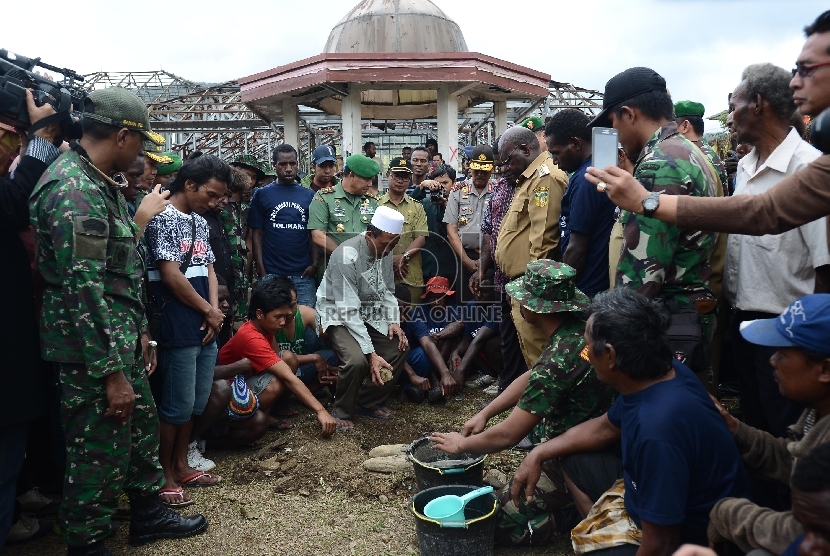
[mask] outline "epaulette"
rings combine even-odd
[[[375,200],[379,199],[377,195],[373,193],[368,192],[364,195]]]
[[[318,193],[327,194],[332,193],[336,190],[335,189],[334,187],[325,187],[327,188],[322,188],[318,190]]]

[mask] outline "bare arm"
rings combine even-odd
[[[520,496],[523,492],[527,501],[532,501],[536,485],[541,475],[541,466],[544,461],[576,453],[597,451],[607,447],[620,439],[622,432],[609,421],[607,413],[601,416],[582,423],[570,429],[561,435],[551,439],[535,447],[525,458],[515,473],[511,490],[512,499],[516,505],[520,505]]]
[[[642,538],[640,546],[637,552],[637,556],[671,556],[674,552],[681,544],[682,525],[674,525],[670,526],[656,525],[643,520],[642,523]]]
[[[465,370],[469,367],[482,350],[488,341],[499,334],[497,330],[484,326],[480,328],[467,349],[460,363],[460,367]]]
[[[830,292],[830,265],[825,265],[814,269],[816,270],[815,287],[814,293],[826,293]]]
[[[327,236],[326,232],[319,230],[311,230],[311,234],[312,240],[314,244],[325,250],[329,255],[337,248],[337,244],[334,240]]]
[[[261,278],[266,275],[265,266],[264,268],[262,253],[262,240],[263,230],[259,229],[252,229],[252,233],[253,253],[256,264],[258,277]]]
[[[575,269],[577,277],[581,274],[584,269],[587,260],[589,236],[581,233],[572,231],[570,234],[568,244],[566,251],[563,255],[563,262]]]
[[[227,365],[216,365],[214,368],[214,380],[230,379],[239,374],[249,377],[253,374],[253,369],[250,362],[247,358],[241,360]]]

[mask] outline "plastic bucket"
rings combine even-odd
[[[463,496],[479,487],[469,485],[436,486],[422,491],[411,498],[410,509],[416,521],[416,532],[418,540],[419,552],[421,556],[492,556],[494,551],[496,516],[498,508],[498,499],[494,493],[479,496],[468,502],[464,510],[467,519],[463,521],[441,521],[428,518],[424,514],[424,507],[432,500],[448,494]]]
[[[407,458],[412,462],[419,491],[423,491],[432,487],[452,485],[468,485],[483,486],[483,463],[486,457],[482,455],[478,456],[470,454],[452,455],[432,448],[428,437],[424,437],[411,443],[407,450]]]

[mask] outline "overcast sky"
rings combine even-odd
[[[802,28],[828,7],[815,0],[596,0],[589,1],[533,0],[495,2],[491,0],[433,0],[462,30],[469,49],[551,74],[552,79],[602,91],[608,78],[631,66],[650,66],[665,77],[674,100],[690,99],[704,103],[708,116],[726,108],[726,96],[737,85],[742,69],[752,63],[771,62],[790,70],[804,42]],[[356,0],[213,0],[137,3],[97,0],[74,2],[42,0],[35,2],[10,2],[4,8],[4,23],[0,47],[62,67],[69,67],[83,74],[98,71],[142,71],[163,69],[194,81],[218,82],[238,78],[321,53],[331,28],[356,4]],[[718,130],[718,124],[708,123],[707,130]]]

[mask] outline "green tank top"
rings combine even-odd
[[[282,329],[276,335],[276,341],[279,346],[280,350],[289,350],[297,355],[304,355],[304,349],[305,339],[304,341],[305,330],[299,304],[294,319],[294,341],[290,340]]]

